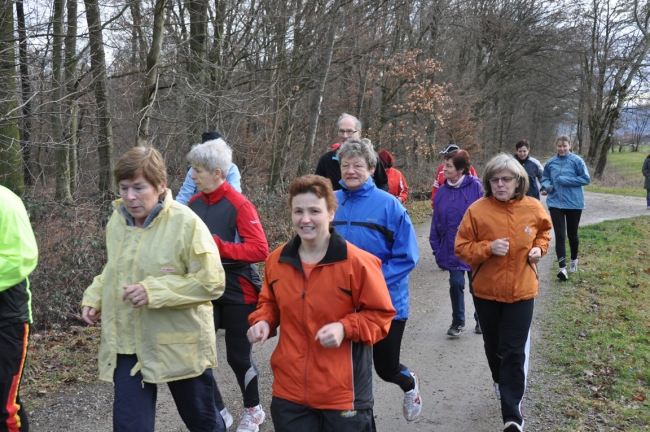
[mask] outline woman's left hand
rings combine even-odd
[[[326,348],[336,348],[340,346],[345,336],[345,330],[343,325],[340,321],[324,325],[317,333],[315,340],[320,340],[322,346]]]
[[[531,263],[538,263],[541,259],[542,257],[541,248],[537,247],[533,247],[529,252],[528,256]]]
[[[141,284],[132,285],[124,286],[124,292],[122,300],[124,301],[128,300],[132,302],[134,308],[138,308],[149,304],[148,297],[146,292],[144,288]]]

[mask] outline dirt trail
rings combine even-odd
[[[402,346],[402,362],[420,375],[424,408],[422,414],[415,422],[407,423],[402,416],[403,393],[394,385],[387,384],[375,377],[375,414],[379,431],[455,431],[459,432],[502,431],[499,402],[494,397],[491,378],[483,350],[481,336],[473,332],[473,304],[467,291],[466,298],[467,329],[458,340],[451,340],[445,335],[451,320],[451,309],[448,291],[448,274],[439,270],[435,264],[428,242],[429,223],[416,227],[421,259],[410,278],[411,296],[411,311]],[[112,429],[112,388],[110,384],[99,383],[71,387],[68,391],[48,397],[42,407],[30,412],[31,431],[108,431]],[[552,300],[553,290],[560,286],[554,279],[551,269],[555,267],[555,255],[552,248],[540,264],[540,295],[537,300],[534,320],[529,388],[523,405],[526,418],[526,431],[554,430],[553,420],[544,409],[548,396],[544,391],[544,377],[538,374],[538,352],[543,349],[538,332],[539,322],[543,320],[545,306]],[[585,193],[587,209],[583,214],[581,225],[597,223],[603,220],[647,215],[645,199],[592,193]],[[237,384],[225,360],[225,348],[222,333],[217,337],[220,366],[215,372],[227,405],[237,420],[242,411]],[[160,385],[159,390],[156,431],[185,431],[166,386]],[[275,346],[275,340],[254,348],[254,357],[261,373],[262,405],[269,412],[272,377],[269,365],[269,358]],[[261,432],[274,431],[270,417],[260,428]]]

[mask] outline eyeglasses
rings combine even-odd
[[[501,180],[504,184],[508,184],[515,180],[515,177],[493,177],[495,178],[490,178],[489,181],[492,184],[498,184]]]
[[[338,132],[338,134],[343,136],[348,135],[352,135],[358,132],[358,130],[343,130],[339,129]]]

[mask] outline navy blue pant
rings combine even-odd
[[[555,235],[555,246],[559,267],[566,267],[566,239],[568,236],[571,255],[572,260],[577,260],[579,244],[578,228],[581,217],[582,210],[565,209],[561,209],[549,207],[549,212],[551,217]]]
[[[256,304],[221,304],[216,300],[213,304],[215,330],[224,329],[227,359],[228,364],[234,372],[243,397],[244,407],[249,408],[259,405],[258,370],[252,359],[252,347],[246,335],[249,328],[248,316],[256,310]],[[219,411],[223,410],[225,406],[216,382],[214,388],[215,403]]]
[[[115,395],[113,407],[113,432],[154,432],[157,392],[156,384],[143,383],[140,371],[131,377],[130,372],[137,362],[137,355],[128,355],[118,354],[116,367],[113,378]],[[167,383],[180,415],[190,432],[226,432],[224,420],[215,409],[214,396],[214,380],[211,368],[197,377],[175,381]]]
[[[410,373],[407,367],[403,365],[399,362],[401,346],[401,342],[405,327],[406,320],[393,320],[387,336],[383,339],[373,345],[373,360],[376,373],[382,380],[396,384],[405,392],[413,390],[415,386],[415,382]]]
[[[19,389],[27,351],[29,331],[29,323],[16,323],[2,326],[0,330],[0,432],[12,431],[29,432],[29,426],[27,416],[19,397]]]
[[[534,299],[520,301],[513,303],[505,303],[482,299],[474,296],[474,303],[483,332],[484,348],[494,383],[498,383],[501,395],[501,405],[503,422],[514,421],[523,426],[524,421],[521,411],[521,405],[526,386],[529,360],[530,340],[530,330],[534,307]]]
[[[271,404],[271,413],[275,430],[277,432],[294,432],[298,431],[321,432],[369,432],[373,431],[373,414],[372,409],[348,410],[344,411],[315,409],[310,407],[294,403],[284,399],[273,397]]]

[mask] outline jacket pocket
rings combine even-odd
[[[176,378],[185,378],[198,375],[202,372],[199,350],[200,337],[198,332],[172,332],[168,333],[157,333],[156,337],[158,360],[158,373],[161,380],[166,381]]]

